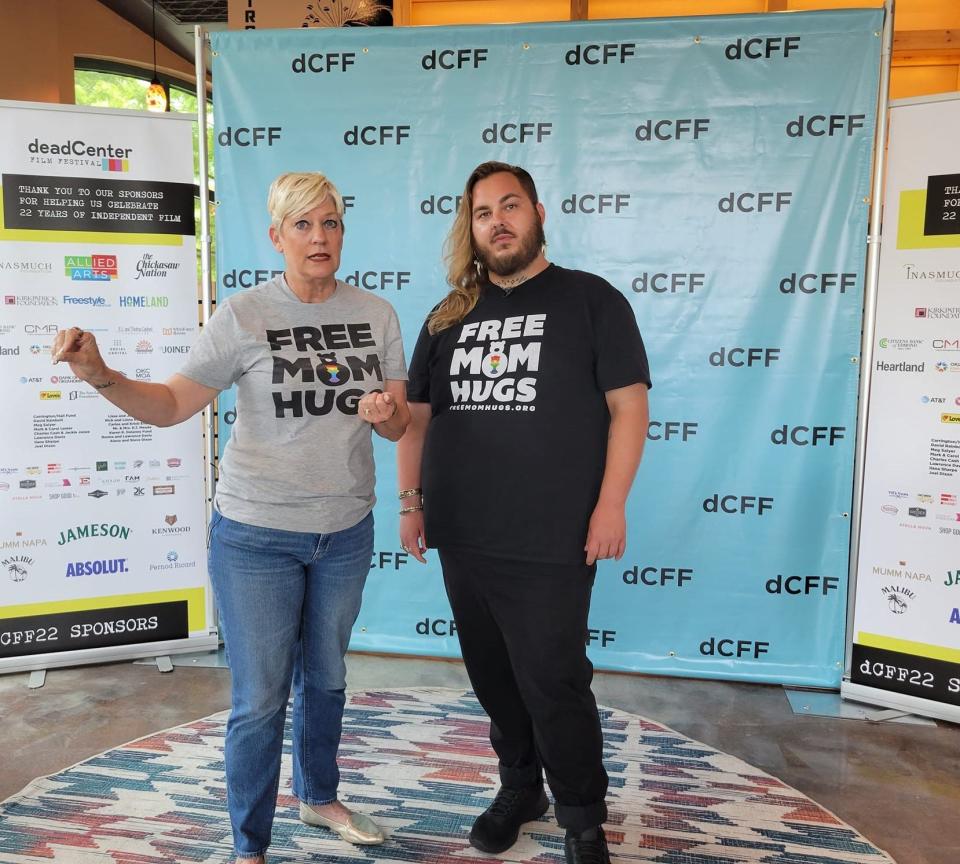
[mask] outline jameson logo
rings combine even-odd
[[[167,262],[159,261],[150,253],[145,253],[141,259],[137,262],[136,267],[137,274],[135,280],[143,278],[166,278],[168,271],[177,271],[180,267],[180,262]]]
[[[462,326],[451,360],[450,383],[453,400],[452,410],[535,411],[537,376],[538,371],[546,314],[535,314],[482,321]]]
[[[272,393],[276,418],[328,415],[334,409],[343,415],[357,415],[359,400],[367,390],[350,385],[372,380],[381,384],[384,380],[378,353],[358,350],[377,346],[369,322],[297,327],[281,330],[266,330],[266,337],[273,355],[272,384],[288,386]]]
[[[69,528],[60,532],[57,545],[62,545],[82,539],[93,537],[107,537],[126,540],[130,534],[130,528],[114,523],[90,523]]]

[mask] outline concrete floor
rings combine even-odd
[[[781,687],[598,673],[593,686],[601,704],[644,715],[704,743],[739,757],[802,791],[863,833],[901,864],[960,864],[960,726],[943,723],[933,726],[867,722],[795,715]],[[229,703],[229,672],[222,668],[179,666],[163,675],[153,666],[125,663],[51,670],[43,689],[27,690],[27,674],[0,675],[0,715],[4,737],[0,762],[0,800],[14,794],[35,777],[52,773],[121,743],[225,709]],[[348,657],[350,689],[415,686],[468,687],[462,666],[457,662],[362,655]]]

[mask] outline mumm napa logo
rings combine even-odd
[[[345,386],[349,381],[360,382],[371,377],[381,384],[384,380],[378,352],[343,353],[363,348],[375,348],[376,344],[369,322],[345,324],[330,324],[319,327],[305,326],[281,330],[266,330],[266,336],[271,352],[282,352],[284,348],[311,355],[293,358],[276,353],[272,357],[273,366],[272,383],[276,385],[320,385],[286,392],[277,390],[272,393],[276,418],[303,417],[305,412],[316,417],[328,414],[335,408],[343,415],[357,415],[359,400],[367,390]]]
[[[107,537],[125,540],[129,538],[131,528],[114,523],[90,523],[73,527],[60,532],[57,545],[62,545],[82,539],[94,537]]]

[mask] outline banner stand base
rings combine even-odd
[[[886,708],[845,701],[838,692],[802,690],[784,687],[784,691],[794,713],[800,715],[816,716],[875,722],[892,722],[926,726],[936,726],[935,720],[911,714],[901,708],[894,710]]]
[[[219,650],[177,654],[164,657],[159,656],[151,658],[145,658],[133,661],[135,665],[159,665],[160,659],[165,659],[172,667],[181,666],[186,666],[220,668],[228,668],[224,648],[220,645]],[[162,668],[161,671],[170,671]]]

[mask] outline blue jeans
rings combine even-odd
[[[345,693],[345,656],[373,553],[373,513],[349,529],[322,535],[258,527],[236,522],[215,511],[210,523],[209,569],[232,677],[232,702],[225,743],[227,799],[237,855],[249,858],[264,853],[269,845],[278,791],[286,706],[293,683],[293,792],[301,801],[319,806],[336,800],[339,775],[336,758],[340,740]]]

